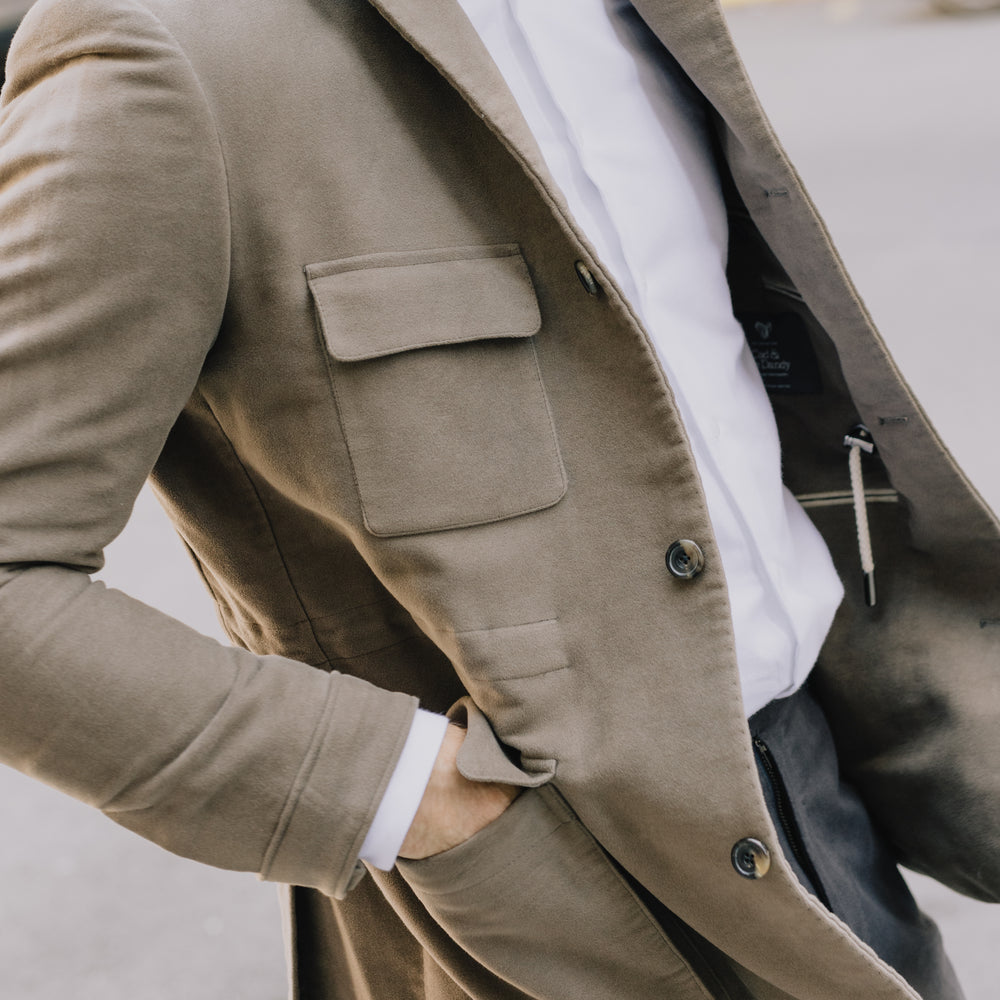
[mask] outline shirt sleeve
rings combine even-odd
[[[402,844],[412,823],[426,788],[449,723],[446,717],[420,709],[416,713],[397,765],[390,779],[360,852],[360,859],[381,870],[388,871],[394,866]]]

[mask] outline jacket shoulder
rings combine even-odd
[[[147,57],[157,51],[176,49],[176,43],[161,21],[146,5],[130,0],[39,0],[26,15],[14,37],[9,54],[8,77],[14,90],[20,90],[32,85],[72,60],[78,59],[136,55],[141,52]]]

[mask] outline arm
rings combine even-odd
[[[205,101],[184,56],[155,19],[132,0],[41,0],[14,43],[0,122],[0,622],[0,759],[91,803],[124,825],[182,855],[342,895],[350,883],[361,844],[408,732],[415,701],[338,674],[329,675],[294,661],[227,648],[90,579],[105,546],[120,530],[173,422],[189,396],[221,322],[228,285],[228,204],[223,158]]]

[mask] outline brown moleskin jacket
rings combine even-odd
[[[0,119],[0,759],[73,794],[174,852],[290,885],[300,998],[610,997],[586,963],[603,932],[587,860],[559,875],[564,852],[516,840],[530,810],[547,800],[692,927],[722,949],[756,998],[888,1000],[916,995],[799,886],[780,854],[755,775],[735,665],[725,582],[685,433],[646,334],[566,210],[511,96],[454,0],[40,0],[13,43]],[[997,521],[954,464],[890,359],[752,93],[714,0],[634,0],[710,103],[731,211],[731,287],[739,316],[798,315],[820,366],[817,391],[774,395],[789,488],[827,503],[811,507],[848,592],[816,672],[845,766],[905,863],[981,899],[1000,896],[1000,536]],[[461,763],[468,776],[530,785],[504,831],[443,863],[359,879],[355,859],[418,702],[433,710],[455,709],[470,727]],[[226,648],[90,578],[148,474],[200,568],[236,648]],[[876,608],[863,604],[842,436],[860,420],[872,430],[879,451],[865,464],[881,589]],[[622,981],[618,997],[705,997],[679,959],[642,973],[656,989]],[[667,573],[663,553],[676,538],[699,541],[706,571],[688,582]],[[736,874],[730,852],[746,836],[772,847],[771,871],[754,881]],[[572,990],[545,970],[560,945],[586,974]]]

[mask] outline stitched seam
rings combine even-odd
[[[399,605],[392,596],[387,594],[387,595],[346,607],[334,614],[315,617],[310,620],[319,622],[334,618],[340,618],[346,613],[368,608],[389,604]]]
[[[320,669],[336,670],[339,664],[348,663],[368,657],[377,655],[422,638],[426,638],[423,633],[415,632],[401,639],[383,646],[378,646],[371,649],[343,656],[329,656],[322,650],[319,657],[298,660],[308,665]],[[243,642],[242,638],[237,636],[237,646]]]
[[[921,1000],[918,994],[900,974],[887,963],[840,918],[829,910],[803,887],[794,874],[789,876],[798,890],[797,898],[808,910],[811,916],[828,930],[831,924],[848,936],[856,947],[875,964],[875,971],[902,989],[909,1000]]]
[[[387,651],[406,644],[416,639],[423,637],[423,633],[417,632],[395,642],[366,651],[345,656],[335,657],[329,657],[321,662],[332,667],[334,664],[349,662]]]
[[[304,617],[282,625],[273,625],[268,626],[278,631],[284,633],[304,625],[318,625],[323,622],[334,621],[343,622],[345,615],[364,609],[388,605],[399,605],[390,595],[379,599],[346,607],[330,614]],[[252,623],[256,625],[262,625],[255,619],[251,619]],[[211,592],[211,585],[206,582],[206,585]]]

